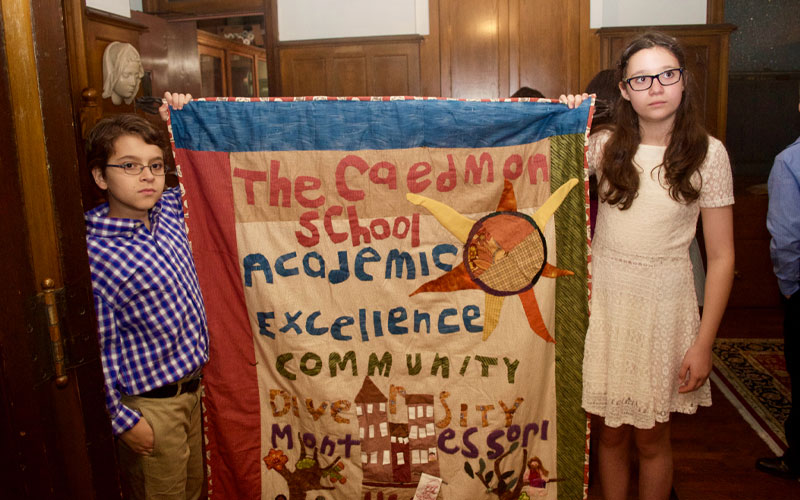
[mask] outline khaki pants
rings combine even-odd
[[[200,389],[193,393],[186,393],[170,398],[149,398],[123,395],[122,403],[130,408],[139,410],[154,431],[154,448],[152,454],[147,456],[136,454],[121,440],[116,440],[125,498],[132,500],[197,500],[202,493],[204,480],[203,467]]]

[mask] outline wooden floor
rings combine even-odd
[[[675,467],[674,482],[674,498],[682,500],[800,500],[800,482],[774,478],[755,469],[754,464],[758,457],[773,456],[768,447],[754,432],[712,382],[712,393],[713,405],[709,408],[700,408],[696,415],[674,415],[672,421],[673,450]],[[740,338],[782,338],[782,312],[775,309],[762,309],[744,310],[738,309],[727,312],[719,333],[719,337]],[[589,500],[602,500],[598,477],[596,473],[590,479]],[[629,499],[637,499],[636,484],[631,484]]]

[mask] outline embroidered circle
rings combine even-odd
[[[504,296],[520,293],[531,288],[538,280],[546,263],[547,253],[546,244],[543,233],[531,217],[519,212],[494,212],[480,219],[473,227],[465,245],[463,254],[464,264],[471,278],[485,291],[493,295]]]

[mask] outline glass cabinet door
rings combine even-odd
[[[230,59],[230,73],[231,93],[233,97],[255,97],[255,74],[254,59],[252,56],[239,54],[231,52],[229,53]]]
[[[258,97],[268,97],[269,95],[268,79],[267,66],[266,60],[262,59],[258,59],[257,62],[258,91]]]
[[[226,82],[224,68],[224,51],[216,48],[202,45],[198,45],[198,50],[200,61],[201,81],[202,97],[222,97],[227,95]]]

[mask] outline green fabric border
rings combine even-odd
[[[551,137],[551,162],[550,177],[551,192],[573,177],[580,181],[570,192],[555,214],[556,236],[558,251],[557,267],[575,272],[574,276],[557,278],[556,283],[556,305],[555,326],[556,352],[555,356],[556,370],[557,425],[558,453],[558,498],[566,500],[583,499],[587,440],[586,414],[581,405],[582,377],[582,364],[585,334],[588,326],[588,295],[587,266],[588,256],[584,162],[585,134],[573,134]]]

